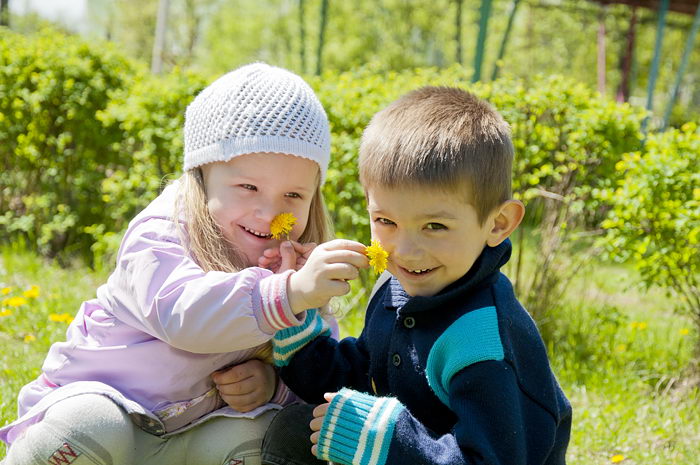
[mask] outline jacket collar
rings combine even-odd
[[[463,300],[465,294],[469,294],[479,289],[492,285],[498,278],[500,268],[509,260],[512,249],[511,241],[507,239],[496,247],[486,246],[480,255],[467,273],[434,296],[429,297],[417,296],[413,297],[407,294],[396,277],[392,276],[389,282],[387,290],[384,295],[384,307],[392,310],[401,309],[402,313],[409,313],[429,310],[442,307],[458,297]]]

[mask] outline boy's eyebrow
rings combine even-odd
[[[435,212],[426,214],[423,214],[418,217],[421,219],[431,219],[435,218],[442,219],[456,219],[455,215],[447,211],[439,211]]]

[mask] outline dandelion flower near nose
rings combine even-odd
[[[380,242],[376,240],[372,240],[370,246],[365,247],[365,253],[369,259],[369,264],[373,269],[376,274],[381,274],[386,268],[389,254],[383,248]]]
[[[284,212],[286,213],[281,213],[275,216],[271,222],[270,227],[270,231],[274,239],[280,239],[285,236],[288,238],[289,234],[292,230],[292,228],[297,221],[296,217],[292,213]]]

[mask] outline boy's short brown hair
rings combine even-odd
[[[493,209],[511,197],[511,170],[514,151],[509,126],[497,111],[486,102],[459,88],[427,86],[406,94],[375,115],[364,132],[361,142],[359,168],[361,182],[366,189],[376,185],[391,187],[431,187],[467,192],[469,201],[477,210],[479,222],[483,223]]]

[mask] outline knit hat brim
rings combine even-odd
[[[330,157],[329,151],[318,146],[299,140],[290,139],[290,137],[260,136],[255,137],[231,139],[220,141],[205,147],[190,152],[185,159],[184,170],[188,170],[211,162],[224,162],[245,154],[266,152],[287,154],[315,161],[319,166],[323,183],[325,176],[324,167],[328,165]]]

